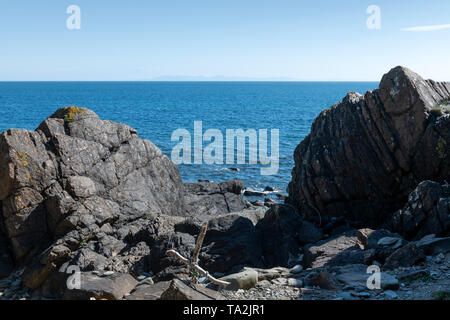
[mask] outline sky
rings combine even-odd
[[[400,65],[408,67],[424,77],[442,81],[450,81],[450,0],[342,0],[318,0],[314,1],[292,0],[129,0],[125,1],[87,0],[0,0],[0,81],[130,81],[153,80],[228,80],[289,80],[312,81],[378,81],[390,68]],[[77,5],[81,10],[79,30],[68,30],[66,23],[71,14],[66,12],[69,5]],[[370,16],[366,11],[371,4],[380,7],[381,29],[369,29],[366,23]]]

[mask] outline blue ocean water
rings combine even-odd
[[[293,165],[293,152],[298,143],[309,133],[312,122],[321,111],[338,102],[350,91],[365,92],[379,86],[374,82],[0,82],[0,132],[10,128],[21,128],[33,130],[48,116],[58,108],[71,105],[88,108],[96,112],[101,118],[128,124],[138,130],[140,137],[151,140],[166,154],[170,157],[172,149],[177,143],[171,141],[172,131],[181,128],[187,129],[193,138],[194,121],[202,121],[204,131],[211,128],[220,129],[225,137],[225,129],[278,129],[280,133],[279,144],[280,161],[278,173],[270,176],[260,175],[260,165],[239,164],[209,165],[180,165],[179,169],[184,181],[194,182],[198,179],[206,179],[219,182],[235,178],[243,180],[246,185],[253,188],[262,188],[268,185],[285,190],[290,179]],[[226,169],[230,167],[239,168],[238,172]]]

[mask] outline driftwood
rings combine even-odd
[[[208,222],[206,222],[202,225],[193,254],[193,257],[192,261],[184,257],[176,251],[172,249],[166,251],[166,256],[171,256],[177,258],[181,262],[186,265],[192,270],[199,273],[204,276],[208,279],[213,283],[219,286],[227,287],[231,283],[217,279],[212,276],[206,271],[198,265],[198,261],[199,255],[208,226]],[[193,276],[193,281],[196,285],[197,281],[197,278]]]

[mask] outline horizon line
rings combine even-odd
[[[380,80],[0,80],[0,84],[2,82],[380,82]]]

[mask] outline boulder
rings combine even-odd
[[[420,240],[416,242],[416,244],[419,248],[423,250],[426,255],[430,255],[433,256],[441,254],[446,254],[450,252],[450,237],[442,238],[436,238],[434,234],[423,238]]]
[[[396,67],[383,76],[378,89],[368,92],[363,95],[353,92],[349,93],[341,102],[322,112],[314,121],[310,133],[296,148],[294,154],[295,165],[292,172],[292,178],[288,188],[289,196],[286,202],[294,206],[305,216],[343,216],[366,226],[378,227],[386,220],[388,216],[403,206],[409,195],[420,182],[431,178],[441,184],[450,177],[450,115],[433,112],[433,108],[450,99],[450,84],[424,80],[420,76],[404,67]]]
[[[357,245],[357,234],[356,230],[352,230],[341,235],[338,235],[325,240],[320,241],[315,244],[305,246],[303,263],[305,267],[309,267],[314,269],[323,267],[345,265],[345,264],[370,263],[374,251],[362,251]]]
[[[92,298],[99,300],[119,300],[130,293],[138,283],[130,274],[115,274],[104,277],[100,277],[96,274],[83,272],[80,276],[80,288],[72,289],[67,289],[64,294],[63,298],[67,300],[89,300]]]
[[[409,195],[407,204],[402,209],[395,212],[387,223],[390,228],[409,239],[417,240],[429,234],[434,234],[437,236],[443,236],[450,235],[450,186],[444,185],[431,181],[424,181],[418,185],[416,189]]]
[[[308,286],[313,286],[328,290],[336,290],[340,287],[336,278],[333,274],[324,271],[324,272],[315,273],[315,272],[309,274],[305,279],[305,284]]]
[[[200,285],[193,285],[189,284],[177,279],[173,279],[168,288],[162,294],[160,299],[163,300],[223,300],[226,298],[218,292],[204,287]]]
[[[97,115],[88,109],[71,107],[59,110],[49,117],[34,131],[11,129],[0,134],[0,200],[2,204],[2,217],[15,261],[21,263],[38,251],[54,237],[60,237],[75,229],[89,229],[93,234],[106,223],[119,225],[144,216],[150,217],[165,213],[176,215],[182,214],[183,196],[181,179],[176,166],[150,141],[139,139],[136,131],[129,126],[99,119]]]
[[[125,300],[159,300],[164,292],[170,287],[171,281],[163,281],[150,285],[138,285],[129,295],[125,296]]]
[[[367,272],[367,266],[360,264],[349,264],[349,265],[337,267],[333,270],[336,272],[336,279],[342,283],[345,287],[354,289],[361,288],[367,288],[367,282],[369,278],[372,274]],[[380,277],[380,289],[387,290],[391,289],[395,290],[399,288],[399,282],[397,278],[385,272],[381,272]]]
[[[407,267],[412,266],[424,260],[425,256],[424,250],[418,247],[416,243],[411,242],[405,246],[394,251],[386,260],[383,266],[386,269],[395,269],[399,267]]]

